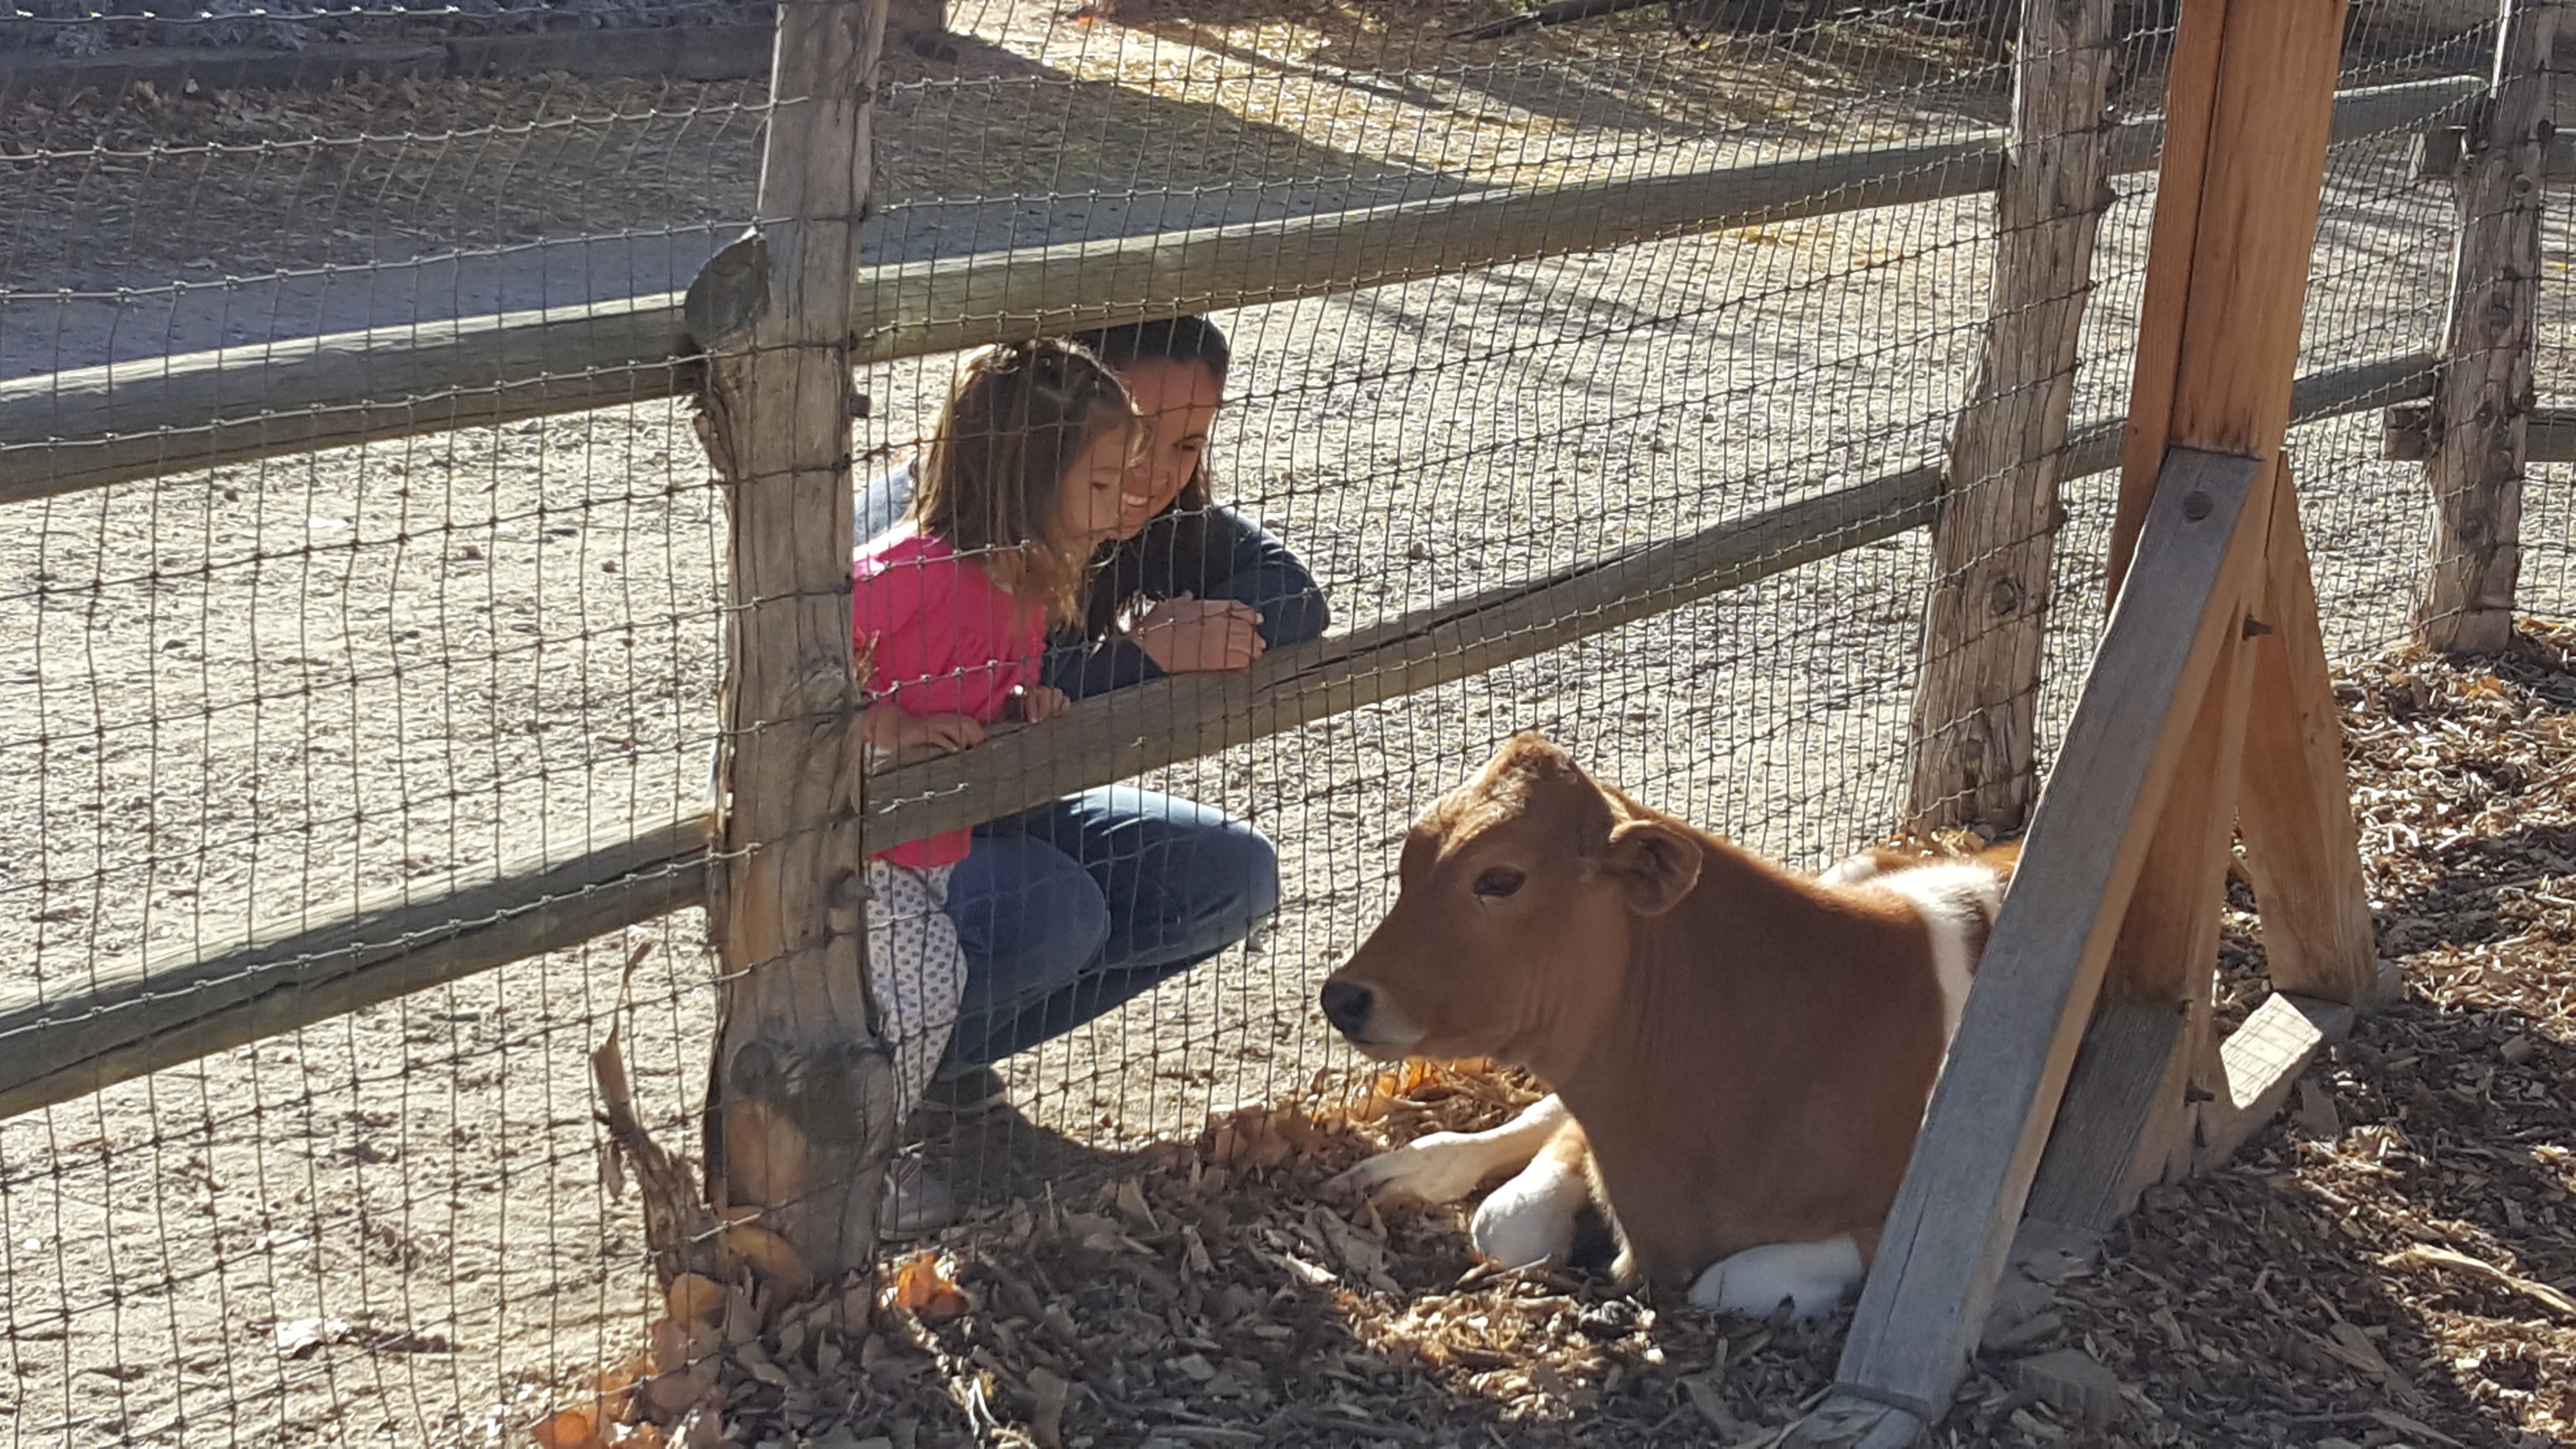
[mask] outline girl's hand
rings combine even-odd
[[[1156,603],[1128,634],[1165,673],[1232,671],[1246,667],[1267,649],[1258,632],[1260,614],[1250,606],[1236,601],[1199,600],[1185,594]]]
[[[1069,697],[1057,689],[1042,685],[1025,685],[1016,687],[1013,692],[1018,717],[1030,723],[1036,723],[1062,715],[1070,706]]]
[[[970,716],[962,714],[913,715],[888,702],[870,707],[863,719],[866,741],[882,751],[895,752],[926,746],[948,753],[970,748],[984,741],[984,727]]]

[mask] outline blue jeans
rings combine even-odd
[[[1250,825],[1190,801],[1124,785],[1084,792],[977,828],[971,853],[950,879],[945,909],[955,923],[969,970],[962,1008],[943,1066],[951,1070],[991,1064],[1086,1023],[1242,940],[1278,906],[1279,886],[1275,848]]]

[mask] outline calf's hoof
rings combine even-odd
[[[1467,1134],[1437,1131],[1397,1149],[1371,1157],[1327,1181],[1328,1190],[1362,1193],[1374,1198],[1413,1198],[1428,1202],[1453,1202],[1470,1192],[1493,1166],[1479,1143]]]

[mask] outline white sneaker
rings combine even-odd
[[[917,1158],[899,1158],[888,1166],[880,1202],[879,1233],[888,1238],[910,1238],[928,1235],[955,1223],[960,1215],[957,1203],[948,1187],[926,1171]]]

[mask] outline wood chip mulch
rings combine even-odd
[[[2403,649],[2339,673],[2349,768],[2383,954],[2404,969],[2404,1003],[2368,1017],[2307,1073],[2291,1109],[2220,1174],[2155,1190],[2113,1237],[2100,1272],[2063,1290],[2064,1341],[2084,1344],[2129,1387],[2131,1413],[2103,1443],[2545,1446],[2576,1438],[2576,992],[2576,629],[2528,621],[2508,656],[2459,664]],[[2260,965],[2237,920],[2230,946]]]
[[[2576,1446],[2576,884],[2576,629],[2531,622],[2508,657],[2457,664],[2403,649],[2339,673],[2354,791],[2384,953],[2403,968],[2408,994],[2313,1064],[2288,1111],[2215,1175],[2150,1191],[2090,1269],[2078,1267],[1979,1357],[1936,1441],[1953,1445]],[[705,1304],[691,1335],[657,1324],[663,1356],[696,1363],[697,1407],[656,1427],[623,1377],[583,1411],[541,1427],[540,1442],[935,1449],[974,1444],[1110,1449],[1306,1444],[1352,1446],[1771,1444],[1829,1385],[1847,1317],[1805,1326],[1714,1315],[1618,1292],[1596,1271],[1485,1273],[1468,1256],[1462,1208],[1370,1207],[1327,1194],[1330,1175],[1387,1143],[1499,1121],[1535,1089],[1505,1074],[1415,1065],[1366,1085],[1230,1115],[1198,1139],[1140,1153],[1127,1176],[990,1210],[893,1272],[876,1332],[855,1341]],[[2230,912],[2221,1016],[2239,1020],[2264,994],[2251,914]],[[2065,1393],[2040,1367],[2107,1369],[2096,1394]]]

